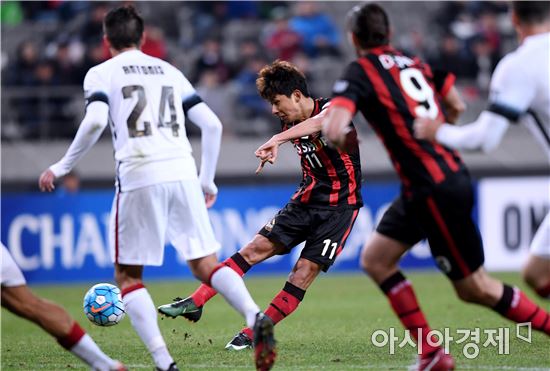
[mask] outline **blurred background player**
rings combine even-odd
[[[158,326],[155,306],[142,280],[143,265],[162,265],[166,237],[185,258],[193,274],[199,279],[212,285],[246,320],[247,326],[255,326],[256,364],[258,369],[267,370],[271,368],[275,355],[272,322],[259,309],[250,296],[240,276],[217,261],[215,253],[219,248],[208,217],[207,208],[215,202],[217,190],[214,179],[221,138],[222,125],[216,115],[202,101],[184,75],[171,65],[159,59],[145,55],[139,49],[143,36],[144,22],[132,6],[115,8],[104,19],[105,38],[113,58],[89,70],[84,80],[84,88],[87,101],[86,114],[72,143],[64,157],[42,173],[39,182],[42,191],[52,191],[54,179],[67,174],[97,140],[106,126],[111,121],[117,173],[116,193],[111,214],[110,239],[115,266],[115,278],[122,292],[126,309],[133,326],[152,356],[158,370],[178,370],[168,350]],[[200,127],[203,135],[201,171],[198,177],[184,125],[185,115]]]
[[[360,156],[355,128],[350,124],[350,137],[349,154],[330,147],[320,133],[322,120],[330,104],[327,98],[313,98],[310,94],[304,74],[289,62],[276,61],[260,70],[256,83],[260,96],[271,104],[273,114],[280,119],[281,133],[275,135],[257,150],[257,156],[264,159],[269,152],[269,158],[261,162],[257,172],[261,171],[266,161],[274,163],[279,145],[291,141],[300,157],[303,176],[301,184],[287,205],[253,237],[252,241],[223,263],[242,276],[253,266],[275,255],[288,254],[296,246],[305,241],[305,245],[283,288],[271,302],[265,313],[276,324],[294,312],[304,297],[306,291],[321,271],[327,272],[343,248],[363,203],[360,190],[361,178]],[[160,312],[173,317],[180,315],[194,322],[200,320],[203,305],[216,294],[216,290],[204,282],[190,297],[158,308]],[[226,349],[241,350],[252,346],[252,329],[248,327],[242,330],[227,344]],[[298,124],[311,117],[308,127]]]
[[[347,66],[342,78],[335,83],[330,108],[323,123],[323,132],[332,143],[340,145],[345,138],[347,125],[358,109],[377,132],[387,149],[402,182],[402,193],[385,213],[374,234],[366,245],[362,255],[362,265],[387,296],[396,314],[402,323],[420,343],[422,353],[416,366],[418,370],[454,370],[454,359],[441,348],[432,346],[426,341],[430,328],[419,306],[411,284],[398,268],[399,259],[415,244],[426,237],[429,241],[431,252],[439,267],[450,279],[458,296],[465,301],[483,305],[518,323],[531,322],[532,328],[550,335],[550,315],[528,298],[518,289],[505,284],[489,276],[483,268],[484,256],[481,238],[471,216],[473,204],[473,190],[469,174],[458,154],[437,143],[415,139],[413,135],[413,125],[415,117],[426,117],[443,120],[440,98],[445,101],[452,88],[453,80],[451,75],[439,76],[417,58],[406,55],[389,45],[390,26],[386,12],[378,4],[365,4],[352,9],[349,16],[350,37],[359,57]]]
[[[428,140],[436,140],[448,147],[456,149],[490,151],[497,147],[510,125],[520,122],[524,123],[543,147],[550,161],[550,4],[546,2],[514,2],[512,6],[512,22],[516,29],[520,47],[502,59],[492,76],[489,101],[489,107],[472,123],[459,127],[420,117],[415,124],[415,133],[418,138]],[[522,272],[525,280],[542,298],[550,298],[550,211],[538,229],[531,243],[529,259]]]
[[[7,248],[2,243],[1,276],[1,300],[2,306],[17,315],[35,323],[57,339],[58,343],[83,361],[96,371],[123,371],[127,369],[123,364],[112,359],[103,352],[94,341],[62,307],[52,302],[37,296],[30,290],[22,273],[11,256]]]

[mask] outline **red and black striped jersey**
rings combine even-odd
[[[361,169],[357,135],[354,124],[350,122],[351,130],[349,134],[349,148],[346,153],[328,145],[328,141],[318,132],[308,136],[293,140],[292,142],[300,157],[303,176],[300,186],[292,197],[290,202],[316,208],[338,208],[342,207],[359,208],[363,205],[361,193]],[[314,108],[310,117],[317,115],[329,106],[329,99],[323,98],[314,99]],[[290,125],[282,124],[282,132],[299,122]]]
[[[448,177],[460,171],[467,171],[458,153],[434,142],[416,139],[413,134],[413,124],[416,117],[443,118],[444,114],[442,107],[441,100],[454,84],[454,75],[441,71],[432,72],[431,68],[416,57],[408,56],[390,46],[384,46],[369,50],[368,54],[349,64],[342,78],[334,84],[332,104],[345,107],[354,113],[359,110],[373,128],[385,146],[393,164],[404,186],[404,190],[407,195],[429,192],[436,185],[443,182]]]

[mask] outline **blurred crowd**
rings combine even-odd
[[[217,1],[213,2],[135,2],[146,21],[146,38],[142,48],[145,53],[167,60],[181,69],[195,86],[202,97],[221,118],[225,125],[225,135],[266,135],[278,130],[277,123],[270,113],[270,106],[256,94],[255,81],[257,73],[262,66],[277,58],[292,61],[308,75],[313,95],[329,95],[332,84],[343,68],[343,62],[352,59],[351,49],[347,47],[343,28],[345,15],[351,4],[333,2]],[[81,84],[88,69],[110,57],[102,38],[102,20],[107,10],[120,3],[55,0],[36,2],[3,1],[1,5],[2,39],[2,139],[73,137],[82,113]],[[507,18],[507,5],[500,2],[443,2],[434,6],[432,13],[415,15],[423,18],[424,27],[404,30],[395,35],[394,44],[425,59],[433,65],[454,72],[463,84],[465,93],[473,96],[485,94],[492,70],[505,51],[509,50],[514,33]],[[391,19],[407,16],[390,10]]]

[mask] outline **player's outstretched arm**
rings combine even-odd
[[[46,191],[51,192],[54,188],[54,180],[59,177],[67,174],[98,140],[108,123],[108,118],[109,106],[105,103],[101,101],[94,101],[87,106],[86,113],[72,142],[69,148],[61,160],[51,166],[42,173],[39,179],[39,187],[41,191]]]
[[[443,99],[443,103],[445,107],[447,115],[447,121],[450,123],[456,123],[459,117],[466,109],[466,105],[455,86],[452,86],[447,93]]]
[[[322,122],[326,114],[326,110],[324,110],[317,115],[301,122],[285,131],[275,135],[262,145],[255,151],[255,155],[262,161],[256,171],[256,174],[260,173],[264,166],[267,162],[274,164],[278,155],[278,147],[283,144],[289,141],[316,133],[322,130]]]
[[[428,118],[418,118],[414,124],[414,133],[416,138],[425,140],[436,141],[450,148],[461,150],[480,150],[486,152],[490,152],[498,146],[502,139],[509,125],[508,119],[489,111],[483,111],[477,120],[466,125],[458,126],[446,123],[442,123]]]

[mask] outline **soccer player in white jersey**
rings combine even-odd
[[[246,323],[255,329],[256,367],[262,370],[270,369],[275,359],[275,345],[272,321],[260,311],[248,292],[240,276],[227,266],[218,263],[215,253],[219,249],[207,213],[207,207],[215,202],[217,189],[213,181],[220,144],[222,127],[218,118],[197,95],[195,90],[181,72],[166,62],[146,55],[139,50],[143,34],[143,21],[132,6],[116,8],[107,14],[104,21],[105,39],[109,46],[113,58],[89,70],[83,83],[87,101],[86,114],[70,147],[61,160],[44,171],[38,182],[42,191],[52,191],[54,179],[66,174],[97,140],[109,122],[112,131],[116,166],[116,194],[112,208],[110,226],[110,240],[111,254],[115,264],[115,278],[120,287],[131,323],[151,354],[158,370],[178,370],[168,350],[158,326],[155,306],[142,281],[143,265],[162,265],[165,237],[185,257],[192,272],[200,280],[211,285],[246,319]],[[202,133],[202,158],[200,172],[198,176],[184,124],[186,116],[198,125]]]
[[[520,45],[517,49],[504,57],[497,66],[493,75],[490,88],[489,107],[483,111],[475,122],[460,127],[420,117],[415,124],[415,134],[419,139],[435,140],[451,148],[458,149],[490,151],[497,147],[510,124],[520,122],[526,125],[545,150],[550,161],[550,2],[516,1],[512,7],[512,21],[516,29]],[[550,298],[550,211],[540,226],[531,244],[529,260],[524,268],[524,279],[541,297]]]
[[[6,247],[1,243],[1,269],[0,273],[1,283],[1,305],[13,313],[33,322],[57,339],[59,344],[79,358],[96,371],[124,371],[128,369],[121,363],[112,359],[103,352],[94,341],[62,307],[48,300],[38,297],[30,290],[22,273]]]

